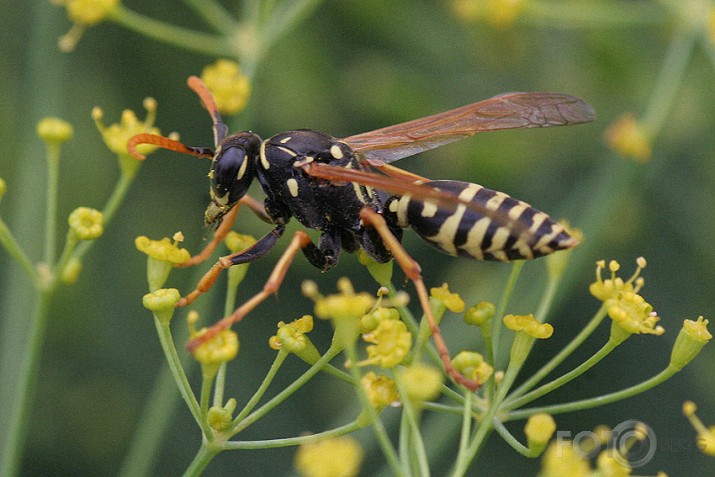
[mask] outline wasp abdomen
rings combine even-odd
[[[578,243],[563,226],[544,213],[535,209],[525,202],[515,199],[504,193],[488,189],[476,184],[458,181],[424,181],[424,186],[431,187],[454,194],[465,204],[447,206],[428,200],[417,199],[408,195],[391,197],[387,204],[387,213],[394,214],[394,219],[401,228],[411,227],[429,244],[445,253],[455,256],[463,256],[479,260],[491,260],[506,261],[536,258],[556,251],[574,247]]]

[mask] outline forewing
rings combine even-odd
[[[591,106],[582,100],[570,95],[555,93],[507,93],[479,102],[434,115],[356,135],[343,139],[359,156],[374,164],[388,163],[471,136],[479,132],[506,129],[558,126],[591,122],[595,117],[595,113]]]

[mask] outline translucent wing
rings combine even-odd
[[[595,117],[595,113],[591,106],[582,100],[570,95],[555,93],[507,93],[479,102],[434,115],[356,135],[343,139],[358,155],[375,165],[393,162],[406,157],[472,136],[478,132],[505,129],[545,127],[584,123],[592,121]]]

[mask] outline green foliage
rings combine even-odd
[[[440,256],[406,232],[405,247],[420,262],[428,287],[448,281],[467,303],[496,302],[495,323],[507,313],[531,313],[554,324],[555,335],[547,340],[520,339],[520,353],[529,353],[523,367],[507,368],[509,344],[495,326],[491,334],[465,333],[465,324],[447,314],[441,326],[451,350],[502,349],[502,354],[483,354],[515,392],[506,396],[489,381],[482,391],[505,406],[480,409],[495,428],[483,426],[468,441],[469,425],[450,420],[410,402],[409,417],[421,420],[423,443],[413,440],[415,470],[444,474],[458,458],[477,454],[480,475],[536,475],[542,443],[525,446],[520,428],[508,422],[542,412],[588,411],[555,416],[557,429],[577,434],[603,422],[612,426],[633,418],[649,424],[662,446],[639,474],[704,475],[715,469],[714,461],[697,451],[693,430],[679,412],[686,398],[698,402],[703,420],[712,423],[714,359],[711,347],[664,385],[683,363],[668,367],[667,359],[684,318],[711,317],[715,296],[707,285],[715,280],[715,249],[709,245],[715,230],[715,135],[711,134],[715,118],[715,5],[709,0],[511,1],[489,0],[321,2],[317,0],[105,2],[105,17],[73,15],[71,28],[63,10],[43,1],[0,3],[4,27],[0,33],[0,78],[3,154],[0,163],[0,465],[0,475],[115,474],[198,472],[207,463],[205,475],[290,473],[294,448],[255,452],[247,444],[213,459],[219,447],[201,447],[195,420],[204,436],[227,431],[231,417],[245,419],[266,375],[277,389],[298,393],[285,405],[259,407],[261,419],[237,436],[246,442],[281,437],[294,446],[304,431],[348,433],[375,421],[375,415],[359,414],[361,402],[346,383],[359,381],[355,368],[316,373],[333,355],[331,327],[319,321],[311,333],[311,375],[302,375],[308,365],[266,345],[280,319],[289,322],[311,312],[309,299],[298,298],[303,279],[316,280],[320,289],[333,289],[338,276],[350,276],[356,291],[376,289],[370,275],[353,256],[343,255],[337,272],[321,275],[298,256],[277,298],[270,298],[237,327],[242,342],[236,360],[216,377],[222,388],[209,395],[215,372],[199,386],[199,369],[187,363],[181,324],[162,319],[156,326],[180,394],[163,358],[140,298],[146,293],[144,261],[132,244],[137,235],[160,237],[182,230],[186,248],[196,253],[205,245],[201,217],[208,199],[207,162],[157,151],[141,166],[126,154],[109,152],[91,121],[92,107],[101,106],[109,119],[148,130],[150,126],[120,111],[139,108],[146,96],[157,98],[156,123],[163,131],[178,130],[185,145],[208,146],[212,141],[210,120],[184,82],[220,57],[238,60],[251,85],[248,108],[230,121],[231,130],[250,129],[264,136],[294,128],[313,128],[341,137],[442,111],[507,91],[561,91],[587,99],[599,114],[595,124],[570,128],[492,133],[402,161],[399,166],[431,178],[468,180],[507,192],[569,221],[584,232],[583,244],[549,276],[539,262],[519,269]],[[596,325],[608,315],[587,293],[596,259],[615,257],[627,264],[641,254],[649,259],[646,305],[657,311],[665,336],[634,336],[618,347]],[[367,457],[386,454],[387,459],[365,458],[364,475],[394,472],[400,457],[387,451],[387,432],[363,429],[355,433]],[[71,141],[47,147],[36,137],[35,125],[46,116],[60,116],[75,127]],[[235,298],[238,304],[259,291],[278,257],[277,252],[251,266]],[[209,324],[233,307],[233,286],[226,303],[216,298],[226,286],[221,283],[193,307]],[[207,269],[173,272],[170,283],[185,295]],[[260,220],[242,212],[238,231],[259,235],[268,229]],[[96,227],[85,236],[61,218],[72,216],[74,223]],[[384,409],[385,425],[398,424],[396,409]],[[594,395],[608,402],[631,398],[611,406],[595,407]],[[468,392],[462,408],[484,404]],[[312,378],[311,385],[298,390],[293,380]],[[402,423],[416,440],[415,421]],[[589,370],[588,381],[569,382]],[[99,210],[103,235],[96,236]],[[331,350],[319,359],[313,350]],[[389,299],[401,303],[393,287]],[[656,391],[637,395],[658,383]]]

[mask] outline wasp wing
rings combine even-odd
[[[592,121],[595,117],[595,113],[591,106],[577,97],[556,93],[507,93],[479,102],[434,115],[356,135],[343,139],[358,155],[374,165],[389,163],[459,140],[469,137],[479,132],[504,129],[527,128],[557,126],[583,123]]]

